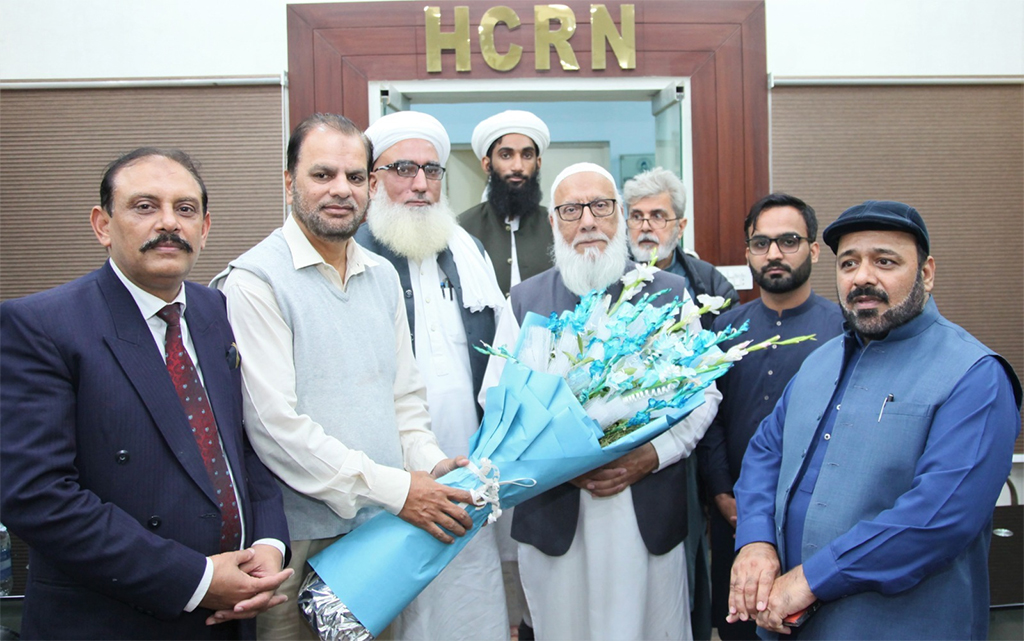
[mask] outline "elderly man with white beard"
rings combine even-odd
[[[480,242],[456,224],[456,218],[440,188],[450,149],[450,140],[442,124],[426,113],[401,112],[381,117],[365,132],[374,148],[370,185],[371,200],[366,223],[356,232],[355,241],[394,264],[402,286],[417,365],[425,381],[433,430],[443,451],[467,455],[469,439],[478,426],[481,414],[475,401],[488,359],[472,347],[493,338],[496,314],[504,302],[490,261]],[[403,612],[391,626],[395,639],[502,640],[510,636],[501,568],[494,528],[484,528],[434,581]]]
[[[706,390],[706,403],[662,435],[621,458],[516,506],[511,534],[519,543],[520,571],[537,639],[691,639],[685,551],[682,544],[686,534],[686,472],[682,460],[688,457],[714,417],[721,396],[713,386]],[[513,346],[525,313],[531,310],[544,316],[573,308],[592,290],[605,290],[615,298],[621,291],[620,277],[635,266],[628,258],[625,218],[613,177],[602,167],[589,163],[579,163],[566,168],[554,181],[548,219],[553,228],[555,267],[514,286],[497,327],[494,345]],[[659,270],[645,292],[670,290],[653,301],[655,305],[689,297],[682,278]],[[505,360],[491,357],[484,383],[485,388],[499,377]],[[691,329],[701,329],[695,320]]]

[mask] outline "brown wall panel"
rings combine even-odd
[[[230,261],[278,226],[283,219],[282,162],[282,88],[273,86],[180,87],[174,88],[6,90],[0,93],[0,218],[0,300],[17,297],[56,286],[98,268],[107,256],[90,228],[89,213],[99,200],[99,185],[105,165],[122,153],[140,146],[176,146],[188,152],[201,163],[201,172],[209,190],[212,225],[207,245],[189,279],[205,284]]]
[[[868,199],[889,199],[910,203],[920,211],[928,226],[936,267],[935,298],[941,312],[1009,360],[1019,374],[1024,373],[1024,145],[1024,88],[1020,85],[777,87],[772,92],[773,189],[798,195],[816,208],[822,230],[848,207]],[[823,244],[821,260],[812,277],[816,291],[835,300],[835,256]],[[1024,452],[1024,438],[1017,443],[1017,452]]]

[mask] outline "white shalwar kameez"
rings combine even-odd
[[[450,457],[468,454],[468,440],[478,426],[466,337],[459,306],[453,290],[441,287],[445,277],[433,256],[418,263],[409,259],[409,268],[415,305],[415,348],[417,364],[426,383],[428,404],[433,430],[443,451]],[[483,527],[459,554],[396,619],[391,627],[395,640],[432,640],[499,641],[509,639],[509,626],[502,573],[494,527]]]
[[[580,508],[575,536],[568,552],[561,556],[549,556],[526,544],[518,544],[519,569],[536,636],[540,641],[587,640],[631,641],[672,639],[688,641],[692,640],[685,550],[682,542],[664,555],[651,555],[643,542],[636,520],[631,487],[615,496],[596,498],[586,491],[580,491]],[[714,418],[722,397],[713,383],[705,392],[705,403],[668,431],[651,441],[659,455],[659,470],[690,455]],[[497,326],[494,345],[512,348],[520,330],[510,304],[506,304]],[[496,384],[505,360],[492,356],[484,378],[483,389]],[[695,320],[690,327],[691,331],[701,330]]]

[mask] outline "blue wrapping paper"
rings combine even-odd
[[[512,360],[505,366],[499,385],[488,390],[485,417],[470,441],[470,460],[479,466],[486,458],[500,470],[500,507],[512,507],[551,488],[616,459],[661,434],[704,402],[703,390],[694,394],[684,406],[676,409],[602,448],[597,440],[604,434],[600,426],[586,414],[567,384],[560,376],[532,371]],[[316,572],[373,636],[378,636],[405,607],[437,576],[486,522],[492,507],[466,506],[475,526],[452,544],[443,544],[425,531],[389,513],[380,513],[308,561]],[[470,491],[482,484],[474,473],[461,467],[438,480],[444,484]],[[535,316],[524,321],[524,325],[547,321]],[[706,374],[708,384],[718,375]]]

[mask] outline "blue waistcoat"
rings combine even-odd
[[[861,520],[874,518],[910,489],[918,460],[924,451],[935,410],[944,403],[959,380],[981,358],[994,353],[968,333],[939,314],[933,299],[929,299],[922,314],[884,338],[867,344],[850,377],[805,518],[801,563]],[[825,639],[938,638],[958,639],[975,638],[988,624],[988,551],[991,521],[946,568],[923,578],[915,587],[894,595],[863,591],[824,605],[800,632],[801,638]],[[776,497],[775,521],[777,541],[783,541],[788,500],[799,482],[802,464],[841,376],[854,336],[848,332],[811,353],[793,380],[784,428],[783,452]],[[1010,375],[1019,399],[1019,384],[1008,365],[1000,358]],[[784,545],[778,545],[783,567],[788,567]],[[891,393],[892,399],[881,413],[882,403]]]

